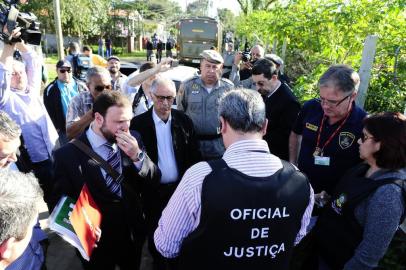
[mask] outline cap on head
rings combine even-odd
[[[119,63],[120,61],[119,57],[115,56],[111,56],[106,60],[108,61],[113,60],[113,59],[118,61]]]
[[[282,66],[284,63],[282,59],[278,55],[274,54],[267,54],[263,57],[271,61],[280,66]]]
[[[71,68],[72,67],[70,62],[67,60],[59,60],[56,65],[57,70],[59,68],[65,67],[68,68]]]
[[[201,56],[206,60],[209,62],[217,64],[223,64],[224,61],[222,57],[217,51],[213,50],[205,50],[199,55]]]

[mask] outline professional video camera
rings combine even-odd
[[[251,60],[251,52],[250,47],[248,43],[249,42],[245,42],[244,51],[242,52],[242,56],[241,60],[244,62],[250,62]]]
[[[40,24],[37,18],[33,13],[25,12],[21,12],[17,9],[17,5],[19,2],[19,0],[2,0],[5,2],[0,4],[0,39],[7,43],[11,44],[22,40],[29,44],[34,45],[40,45],[41,39],[41,33],[39,30],[39,26]],[[20,29],[21,36],[18,38],[10,38],[12,31],[18,27],[22,28]]]

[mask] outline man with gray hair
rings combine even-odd
[[[190,79],[182,83],[179,90],[177,98],[177,103],[178,109],[184,111],[192,120],[195,127],[199,142],[200,151],[202,156],[205,160],[215,159],[221,157],[225,149],[221,139],[220,128],[220,123],[218,117],[218,104],[220,97],[234,86],[228,79],[221,78],[223,62],[222,56],[215,50],[205,50],[200,54],[202,57],[200,64],[201,74]]]
[[[259,93],[245,88],[231,91],[224,95],[219,104],[219,114],[221,125],[221,132],[226,150],[222,159],[198,163],[187,170],[174,194],[163,212],[154,236],[155,244],[159,252],[167,258],[179,257],[179,269],[289,269],[289,259],[294,244],[298,243],[305,234],[313,206],[313,191],[305,176],[289,163],[281,160],[270,153],[267,144],[262,139],[267,127],[267,120],[265,114],[265,106]]]
[[[200,155],[192,121],[187,115],[180,111],[171,108],[176,95],[176,88],[174,82],[166,78],[158,77],[152,82],[151,89],[151,97],[153,101],[153,107],[146,112],[133,118],[129,129],[137,131],[141,134],[147,152],[152,161],[157,164],[162,174],[159,183],[149,183],[145,186],[143,195],[144,201],[144,207],[148,236],[148,247],[153,258],[154,270],[165,269],[165,260],[155,248],[153,240],[153,234],[158,225],[158,222],[162,212],[176,188],[182,176],[187,169],[194,164],[200,161]]]
[[[8,116],[8,114],[3,111],[0,111],[0,168],[8,168],[12,164],[17,161],[16,153],[20,145],[20,140],[21,130],[19,126]]]
[[[82,92],[75,96],[71,101],[68,107],[66,118],[66,134],[68,139],[74,138],[81,134],[89,125],[93,121],[92,110],[93,104],[95,100],[102,92],[106,91],[110,91],[112,88],[110,75],[107,69],[99,67],[93,67],[88,70],[87,75],[87,86],[89,91]]]
[[[24,255],[27,250],[33,231],[32,229],[37,220],[39,209],[39,204],[44,196],[36,178],[31,174],[25,174],[14,171],[1,169],[0,172],[0,259],[0,269],[40,269],[40,267],[35,268],[27,267],[27,265],[20,264],[20,260]],[[35,258],[29,258],[31,262]]]
[[[334,190],[335,186],[347,170],[351,168],[360,162],[358,139],[362,137],[362,133],[363,125],[362,120],[366,117],[366,113],[363,109],[356,105],[355,101],[360,81],[359,75],[350,67],[346,65],[333,65],[322,75],[318,82],[319,90],[319,98],[310,100],[304,104],[292,129],[289,141],[289,161],[297,165],[308,177],[317,194],[325,190],[330,195]]]

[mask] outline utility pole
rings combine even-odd
[[[59,0],[53,0],[54,14],[55,25],[56,33],[57,48],[58,54],[58,59],[63,59],[64,57],[63,40],[61,24],[60,15],[60,4]]]

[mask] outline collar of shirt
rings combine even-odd
[[[260,139],[256,139],[258,140],[241,140],[234,143],[229,146],[226,150],[223,156],[225,159],[230,156],[234,155],[237,153],[255,151],[270,153],[268,145],[265,140]]]
[[[281,87],[282,83],[282,82],[279,81],[279,85],[269,94],[268,94],[267,98],[268,98],[272,95]]]
[[[71,82],[67,83],[65,83],[57,79],[57,85],[60,90],[66,89],[65,88],[65,87],[70,90],[75,88],[76,87],[76,83],[75,80],[71,80]]]
[[[91,92],[86,91],[85,92],[81,92],[80,94],[82,98],[83,103],[87,105],[91,105],[92,106],[94,102],[93,100],[93,96],[89,93]]]
[[[201,78],[201,77],[200,75],[197,81],[197,83],[201,85],[202,88],[207,89],[208,89],[205,85]],[[211,87],[212,90],[214,90],[220,87],[220,81],[222,79],[220,79],[218,80],[217,80],[216,84]]]
[[[171,114],[170,114],[167,122],[166,123],[160,118],[159,117],[156,113],[153,107],[152,111],[152,115],[154,123],[156,126],[159,125],[164,125],[168,124],[170,127],[171,121]]]
[[[99,148],[103,146],[104,148],[104,144],[108,141],[105,138],[97,134],[93,129],[93,123],[91,123],[90,126],[86,132],[87,137],[90,143],[92,148],[95,149]],[[114,143],[112,146],[115,152],[116,150],[117,152],[117,144]]]

